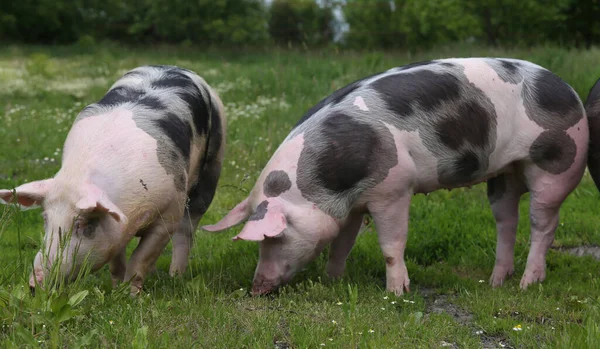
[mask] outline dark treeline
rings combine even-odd
[[[21,0],[0,2],[0,40],[25,43],[62,44],[107,40],[128,43],[165,43],[225,46],[240,45],[305,45],[310,47],[334,44],[354,48],[384,48],[423,49],[454,42],[475,42],[497,46],[529,45],[550,43],[566,46],[588,47],[600,42],[600,0],[344,0],[273,0],[269,7],[262,0]],[[340,30],[342,26],[336,13],[341,15],[347,25],[340,40]]]

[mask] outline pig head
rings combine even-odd
[[[34,268],[30,280],[31,287],[41,284],[48,275],[56,276],[57,281],[67,281],[76,277],[85,262],[93,271],[102,266],[121,248],[121,233],[127,224],[127,219],[120,209],[99,188],[92,184],[83,185],[73,191],[59,179],[51,178],[21,185],[13,190],[0,189],[0,203],[18,205],[23,211],[41,207],[43,211],[45,236],[43,246],[37,254],[34,261]]]
[[[318,256],[339,231],[339,226],[332,218],[319,210],[313,204],[301,205],[293,204],[280,197],[266,197],[262,195],[251,195],[236,206],[219,222],[213,225],[202,226],[204,230],[214,232],[224,230],[241,223],[247,219],[243,229],[232,240],[259,241],[259,261],[255,271],[252,290],[252,295],[260,295],[274,291],[280,286],[290,281],[297,272]]]

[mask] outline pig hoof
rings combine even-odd
[[[133,285],[132,285],[130,289],[130,295],[133,297],[137,297],[141,292],[141,287],[140,287]]]
[[[333,264],[329,265],[328,263],[327,269],[327,273],[330,278],[335,279],[341,278],[343,275],[345,270],[345,266],[341,266]]]
[[[387,290],[394,293],[397,296],[402,296],[405,292],[408,293],[410,292],[409,283],[410,285],[410,281],[407,276],[404,280],[396,285],[390,286],[387,287]]]
[[[522,278],[520,284],[520,288],[525,291],[528,287],[530,285],[537,282],[542,282],[545,278],[545,270],[540,268],[530,271],[526,270]]]
[[[170,269],[169,273],[171,277],[174,277],[183,275],[185,271],[185,268],[181,268],[172,266]]]
[[[514,269],[513,267],[507,267],[495,266],[492,274],[490,278],[490,283],[493,288],[502,286],[504,282],[509,277],[513,275]]]

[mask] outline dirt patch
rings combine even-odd
[[[427,303],[426,313],[446,313],[453,317],[455,321],[463,325],[468,325],[473,319],[473,315],[456,305],[450,302],[447,295],[439,295],[435,296],[432,296],[432,301]]]
[[[581,245],[583,246],[570,247],[566,247],[552,248],[561,252],[565,252],[578,257],[587,256],[591,256],[600,261],[600,246],[588,245]]]
[[[453,303],[453,296],[436,294],[434,290],[430,289],[420,289],[418,292],[423,296],[426,302],[426,314],[437,313],[437,314],[446,313],[452,317],[458,324],[468,327],[473,333],[479,337],[481,345],[481,348],[487,349],[496,348],[513,348],[508,343],[507,339],[503,336],[494,336],[486,334],[485,332],[475,326],[473,322],[474,317],[473,314]],[[459,346],[455,343],[445,341],[441,341],[440,346],[450,348],[458,348]],[[505,346],[503,347],[498,343],[501,343]]]

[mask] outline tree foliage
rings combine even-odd
[[[328,3],[321,7],[313,0],[274,0],[271,6],[269,24],[269,33],[271,37],[278,44],[305,43],[312,46],[326,44],[332,41],[333,33],[333,14],[331,5]]]
[[[350,27],[339,44],[354,48],[384,48],[423,49],[455,42],[474,41],[495,46],[531,45],[551,43],[569,46],[589,47],[600,42],[600,0],[592,0],[348,0],[273,0],[268,7],[263,0],[22,0],[0,2],[0,39],[31,43],[71,43],[84,39],[91,41],[107,39],[120,42],[150,43],[157,42],[211,45],[303,44],[309,46],[333,44],[335,28],[339,27],[333,14],[340,11]]]

